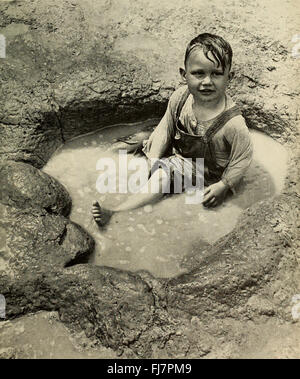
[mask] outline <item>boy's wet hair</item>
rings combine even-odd
[[[188,58],[193,49],[197,47],[202,47],[204,55],[211,61],[213,60],[207,56],[210,51],[214,58],[218,63],[218,67],[220,64],[224,72],[225,69],[228,65],[230,70],[232,62],[232,57],[233,53],[230,44],[221,37],[220,36],[208,33],[202,33],[190,41],[187,47],[185,54],[185,58],[184,63],[186,67]]]

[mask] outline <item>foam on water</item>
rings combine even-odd
[[[254,160],[243,181],[237,194],[231,197],[222,205],[213,209],[204,208],[201,204],[186,205],[185,194],[168,196],[153,206],[149,205],[142,208],[114,215],[105,231],[101,231],[91,217],[91,206],[94,200],[98,200],[103,206],[108,207],[122,203],[129,194],[117,193],[99,193],[95,187],[99,173],[96,169],[98,158],[114,158],[118,167],[119,157],[113,148],[125,146],[121,142],[116,142],[116,138],[133,135],[133,138],[143,137],[145,129],[154,122],[118,125],[79,137],[67,143],[57,151],[44,168],[44,171],[56,178],[66,187],[72,197],[73,205],[70,219],[82,226],[92,235],[96,242],[95,251],[91,259],[94,264],[115,267],[133,271],[144,269],[159,277],[171,277],[185,271],[180,264],[184,256],[192,253],[196,246],[204,249],[231,231],[234,227],[242,211],[254,203],[279,193],[283,188],[287,165],[287,152],[282,146],[270,138],[258,132],[250,131],[254,146]],[[117,171],[117,176],[124,173]]]

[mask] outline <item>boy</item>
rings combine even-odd
[[[96,201],[93,205],[92,211],[95,221],[100,225],[105,225],[113,213],[133,209],[156,201],[162,197],[171,180],[184,171],[185,175],[190,175],[193,181],[198,174],[195,162],[184,158],[204,158],[204,182],[207,187],[204,192],[203,205],[207,207],[213,207],[221,204],[229,190],[235,192],[235,186],[240,180],[251,163],[253,151],[248,129],[238,108],[226,93],[226,89],[233,76],[231,71],[232,57],[232,50],[229,44],[221,37],[206,32],[196,37],[188,44],[185,55],[184,68],[180,68],[180,75],[186,85],[176,90],[170,98],[166,113],[145,144],[143,151],[152,162],[151,173],[147,186],[150,190],[131,195],[124,203],[114,209],[109,210],[101,208]],[[162,164],[159,158],[167,157]]]

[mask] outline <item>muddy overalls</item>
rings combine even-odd
[[[181,111],[190,93],[188,89],[187,89],[182,96],[178,104],[176,111],[175,129],[171,148],[168,155],[171,160],[174,155],[178,157],[191,158],[194,164],[195,158],[204,158],[204,185],[207,186],[217,182],[221,179],[223,173],[226,168],[217,164],[216,159],[214,146],[212,140],[215,134],[232,118],[242,114],[238,106],[234,106],[217,116],[212,125],[208,128],[203,136],[194,135],[187,132],[179,119]]]

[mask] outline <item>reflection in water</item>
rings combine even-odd
[[[282,190],[286,171],[287,154],[284,148],[270,138],[258,132],[251,131],[254,147],[254,160],[243,181],[237,194],[229,197],[223,205],[213,209],[206,209],[201,204],[191,205],[185,203],[185,194],[169,196],[157,204],[139,209],[114,215],[105,231],[100,231],[92,218],[90,211],[92,203],[95,199],[107,207],[123,202],[128,195],[121,193],[113,193],[99,194],[96,189],[96,182],[100,173],[96,169],[97,160],[102,157],[111,157],[118,163],[119,158],[114,149],[125,147],[124,143],[115,141],[121,137],[143,138],[148,135],[147,130],[155,124],[152,120],[142,123],[119,125],[82,136],[68,142],[58,150],[45,167],[44,171],[53,176],[66,186],[73,200],[71,220],[81,225],[92,235],[96,242],[95,252],[91,259],[94,264],[115,267],[134,271],[144,268],[159,277],[171,277],[185,271],[179,264],[183,257],[192,252],[195,246],[205,248],[233,229],[242,210],[257,202],[274,195]],[[122,176],[123,172],[116,172]]]

